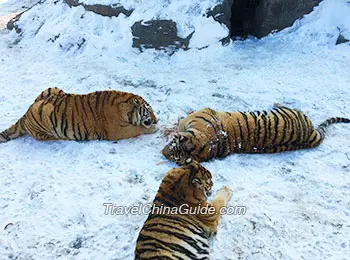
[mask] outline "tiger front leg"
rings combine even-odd
[[[29,128],[28,131],[29,135],[33,137],[35,139],[39,141],[51,141],[60,140],[60,139],[48,133],[44,132],[37,132],[32,130],[34,129]]]
[[[36,133],[33,135],[31,136],[34,138],[39,141],[50,141],[61,140],[53,136],[46,133],[39,132],[41,133]]]
[[[232,193],[230,189],[226,186],[223,186],[218,192],[213,200],[210,204],[215,209],[215,213],[213,214],[208,214],[206,218],[210,221],[206,224],[210,227],[212,233],[216,233],[219,221],[220,218],[222,213],[222,209],[226,206],[231,197]]]

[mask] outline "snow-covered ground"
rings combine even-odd
[[[129,26],[136,17],[107,18],[87,13],[81,8],[66,8],[61,1],[54,5],[49,0],[43,5],[46,9],[34,8],[23,16],[19,23],[24,33],[20,42],[15,32],[0,31],[0,130],[4,130],[22,116],[38,94],[47,87],[59,87],[68,92],[85,93],[97,90],[112,89],[133,92],[143,96],[153,106],[159,118],[159,129],[170,126],[189,111],[207,107],[225,111],[270,109],[275,102],[300,109],[310,116],[315,125],[332,116],[350,117],[350,44],[335,45],[339,30],[350,39],[350,4],[342,0],[325,0],[312,13],[289,28],[260,40],[237,41],[224,48],[217,42],[202,50],[179,51],[172,56],[150,50],[143,53],[131,48],[131,35]],[[105,216],[103,203],[110,202],[119,205],[132,205],[151,202],[165,173],[176,165],[172,163],[156,164],[165,160],[159,152],[167,142],[159,131],[155,134],[117,142],[98,141],[88,142],[37,142],[29,136],[0,144],[0,259],[132,259],[138,233],[147,215]],[[225,184],[232,189],[233,195],[229,205],[242,205],[247,207],[246,216],[224,216],[212,245],[212,259],[348,259],[350,250],[350,125],[338,124],[329,128],[327,138],[321,146],[315,149],[279,154],[257,155],[233,155],[221,160],[216,160],[202,164],[213,173],[215,191]],[[0,18],[23,9],[20,1],[0,0]],[[87,42],[79,50],[76,44],[83,36]],[[54,42],[47,40],[59,33],[61,37]],[[209,26],[198,19],[197,26]]]

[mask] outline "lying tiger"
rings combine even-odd
[[[313,128],[312,123],[308,117],[300,111],[292,109],[279,105],[275,105],[274,110],[267,112],[219,112],[206,108],[191,114],[179,122],[178,131],[171,142],[162,149],[162,154],[168,159],[176,162],[181,165],[192,160],[200,162],[209,160],[218,157],[224,157],[233,153],[274,153],[314,147],[317,146],[324,140],[326,127],[331,124],[341,122],[349,124],[350,120],[345,118],[330,118],[323,123],[316,129]]]
[[[53,140],[74,140],[78,141],[87,140],[118,140],[155,132],[157,120],[150,105],[141,97],[131,93],[116,91],[99,91],[84,95],[68,94],[58,88],[48,88],[39,95],[22,118],[18,120],[15,124],[6,130],[0,133],[0,142],[5,142],[27,134],[38,140],[44,141]]]
[[[137,241],[135,253],[135,260],[158,259],[182,259],[186,260],[199,259],[209,259],[209,239],[216,233],[220,216],[220,211],[227,203],[231,195],[231,191],[225,186],[217,193],[214,199],[210,204],[207,200],[207,196],[211,194],[213,182],[211,173],[198,163],[192,162],[191,164],[170,170],[163,179],[153,203],[158,209],[162,207],[174,208],[178,209],[178,214],[174,211],[169,214],[169,212],[151,211],[140,232]],[[197,214],[196,210],[190,210],[197,207],[210,207],[213,211],[201,212]],[[188,215],[185,211],[179,211],[181,206],[186,204]]]

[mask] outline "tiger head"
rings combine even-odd
[[[187,202],[192,203],[200,203],[204,201],[211,195],[212,191],[213,182],[212,181],[212,176],[210,172],[205,168],[198,163],[194,162],[186,166],[188,173],[189,171],[188,181],[183,183],[183,188],[185,192],[185,198]]]
[[[152,107],[141,97],[136,95],[130,100],[129,101],[129,105],[131,105],[131,110],[127,113],[128,119],[130,124],[144,127],[145,128],[151,132],[155,132],[156,130],[156,125],[158,121],[157,118],[154,113]]]
[[[173,201],[177,201],[180,203],[198,204],[205,201],[212,193],[212,188],[213,184],[212,179],[212,175],[206,168],[194,161],[182,167],[170,170],[164,178],[160,188],[164,193],[162,194],[171,194],[171,196],[176,196]]]
[[[173,138],[171,142],[167,145],[165,146],[161,152],[167,159],[171,161],[175,161],[178,165],[183,165],[187,163],[189,163],[195,158],[192,158],[191,154],[196,150],[196,146],[194,143],[193,137],[191,134],[187,133],[176,133]]]

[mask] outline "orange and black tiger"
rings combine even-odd
[[[84,95],[68,94],[58,88],[48,88],[40,94],[29,108],[23,117],[18,120],[15,124],[6,130],[0,133],[0,142],[5,142],[27,134],[38,140],[74,140],[78,141],[87,140],[118,140],[155,132],[157,120],[150,105],[141,97],[131,93],[116,91],[99,91]]]
[[[349,123],[350,119],[334,117],[327,120],[315,129],[314,128],[311,121],[305,114],[298,110],[292,109],[279,105],[275,105],[274,109],[268,112],[218,112],[208,108],[192,113],[179,122],[178,131],[171,142],[162,149],[162,154],[169,160],[175,161],[179,164],[183,164],[192,160],[200,162],[209,160],[218,157],[224,157],[233,153],[274,153],[314,147],[317,146],[324,140],[326,128],[331,124],[340,122]]]
[[[204,259],[209,259],[209,241],[216,232],[220,216],[221,209],[226,205],[231,195],[231,191],[226,187],[221,188],[211,203],[207,202],[207,196],[211,194],[213,184],[211,173],[198,163],[193,162],[188,165],[173,169],[168,172],[163,179],[153,203],[153,209],[150,213],[141,230],[138,237],[135,253],[135,260],[158,259],[181,259],[185,260]],[[197,208],[211,208],[212,211],[197,211],[192,209]]]

